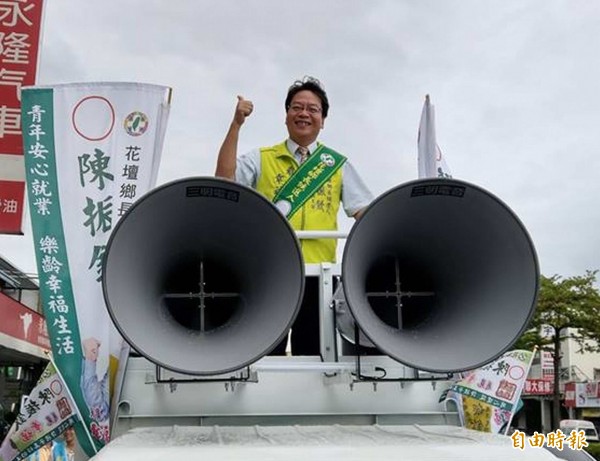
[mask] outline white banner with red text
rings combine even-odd
[[[43,446],[56,438],[66,429],[80,420],[74,403],[63,380],[56,370],[54,364],[50,362],[30,394],[21,407],[15,421],[0,447],[0,461],[18,461],[23,460]]]
[[[523,350],[513,350],[504,354],[494,361],[478,369],[467,372],[464,378],[453,384],[446,396],[446,400],[453,400],[456,404],[461,422],[464,427],[484,432],[498,433],[506,429],[518,407],[520,398],[531,364],[534,352]]]

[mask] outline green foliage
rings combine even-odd
[[[597,460],[600,460],[600,443],[596,442],[590,442],[588,447],[584,449]]]
[[[579,352],[600,352],[600,294],[595,286],[597,271],[587,271],[585,275],[563,278],[557,275],[550,277],[540,276],[540,288],[535,312],[527,330],[515,344],[516,348],[532,349],[536,345],[542,350],[550,351],[553,355],[554,361],[554,383],[552,413],[553,427],[557,430],[560,417],[560,364],[562,341],[569,338],[575,340],[579,347]],[[544,335],[540,333],[544,327]]]
[[[557,275],[550,277],[541,276],[539,294],[535,313],[528,329],[517,342],[515,347],[529,349],[536,345],[544,349],[554,351],[546,346],[555,344],[556,337],[566,338],[570,337],[575,340],[583,352],[600,352],[600,294],[595,286],[597,271],[587,271],[585,275],[563,278]],[[542,325],[551,333],[546,338],[540,335]],[[567,336],[567,328],[575,329],[569,331]]]

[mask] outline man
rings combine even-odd
[[[277,205],[288,218],[293,228],[297,230],[336,230],[338,209],[341,201],[348,216],[358,218],[371,201],[373,197],[354,168],[345,157],[317,141],[319,135],[329,111],[329,102],[325,91],[318,80],[310,76],[294,82],[288,91],[285,103],[286,116],[285,121],[289,136],[287,140],[273,146],[257,149],[237,158],[237,148],[241,127],[254,110],[253,103],[239,96],[233,119],[219,152],[215,176],[233,180],[256,189]],[[314,301],[318,296],[318,286],[316,278],[308,277],[302,306],[292,329],[292,351],[294,355],[319,355],[318,308]],[[335,262],[337,241],[333,239],[312,239],[300,241],[305,263]],[[327,175],[324,183],[317,182],[311,191],[310,181],[317,173]],[[285,354],[285,340],[272,351],[276,355]],[[285,191],[297,191],[301,189],[303,193],[296,200],[288,198],[294,194],[279,193]]]
[[[97,361],[99,356],[100,341],[95,338],[91,337],[83,340],[82,345],[84,357],[82,363],[82,373],[80,383],[81,388],[85,401],[88,406],[93,418],[95,422],[108,422],[109,414],[108,372],[105,372],[103,378],[99,379],[96,372]]]

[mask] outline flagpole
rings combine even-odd
[[[110,426],[111,434],[117,423],[119,414],[119,402],[123,386],[128,363],[128,358],[130,350],[130,345],[123,340],[119,356],[119,361],[115,378],[110,408]]]
[[[70,390],[65,380],[55,362],[50,354],[46,353],[49,360],[53,366],[57,374],[60,378],[64,385],[67,393],[74,407],[81,424],[95,454],[99,453],[98,452],[93,439],[88,429],[84,419]]]
[[[532,355],[525,373],[525,379],[522,384],[521,387],[519,394],[519,399],[520,399],[522,392],[523,386],[524,386],[531,367],[536,354],[538,349],[538,345],[535,345],[533,351],[532,350]],[[511,413],[509,419],[506,424],[506,428],[504,434],[505,435],[507,435],[515,413],[517,412],[511,409]],[[516,401],[513,407],[514,408],[516,408]]]

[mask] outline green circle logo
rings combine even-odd
[[[147,129],[149,124],[149,119],[143,112],[136,111],[129,114],[125,119],[124,124],[124,128],[127,133],[131,136],[139,136],[145,133]]]

